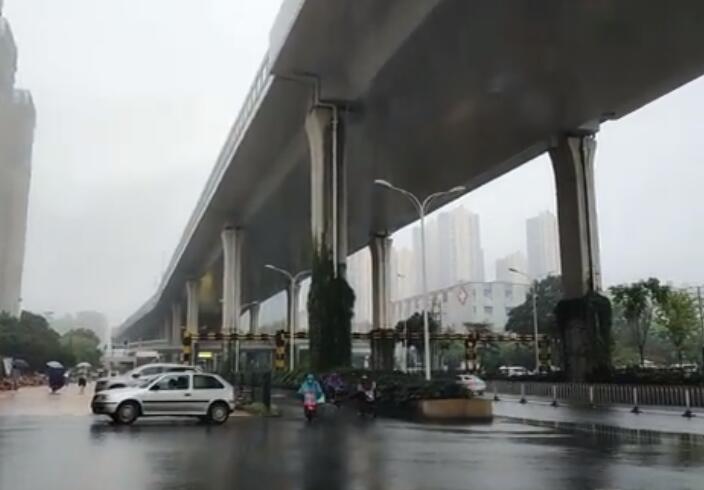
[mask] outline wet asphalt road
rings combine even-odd
[[[523,489],[704,489],[704,446],[674,439],[654,437],[643,438],[611,433],[572,433],[503,420],[485,425],[423,425],[391,420],[363,421],[332,412],[308,426],[295,407],[285,408],[283,417],[275,419],[234,417],[223,427],[204,426],[190,420],[146,419],[131,427],[118,427],[86,413],[90,395],[78,396],[74,388],[53,398],[41,388],[12,397],[0,396],[0,490],[128,490],[283,489]]]

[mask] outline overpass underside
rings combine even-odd
[[[555,168],[565,299],[579,300],[600,291],[600,274],[593,171],[598,125],[622,117],[704,73],[704,2],[645,2],[638,0],[511,1],[471,2],[463,0],[287,0],[272,32],[270,50],[188,228],[156,295],[125,323],[121,335],[132,338],[166,333],[175,343],[183,330],[246,331],[240,324],[241,305],[265,299],[287,287],[281,276],[263,268],[268,263],[296,272],[310,267],[313,240],[330,251],[343,272],[346,255],[373,244],[374,328],[391,328],[388,310],[388,241],[385,237],[418,218],[410,203],[372,184],[379,177],[421,196],[463,184],[469,192],[548,150]],[[563,309],[565,329],[583,333],[575,345],[569,334],[564,341],[580,360],[579,372],[595,368],[587,359],[592,352],[576,345],[595,341],[593,323],[579,302]]]

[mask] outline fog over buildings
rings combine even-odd
[[[121,321],[152,294],[208,176],[268,44],[268,33],[281,0],[202,0],[160,0],[129,2],[122,0],[6,0],[2,15],[11,20],[15,41],[20,50],[15,87],[31,87],[37,112],[22,301],[26,309],[62,313],[85,310],[104,311],[113,325]],[[704,248],[701,193],[704,120],[700,113],[704,98],[704,80],[699,79],[622,119],[605,123],[597,135],[596,186],[603,284],[607,285],[653,276],[675,283],[702,284],[704,275],[700,251]],[[510,279],[502,273],[505,264],[520,264],[515,252],[526,254],[525,268],[549,272],[550,263],[531,267],[526,221],[546,211],[555,214],[555,190],[548,156],[542,156],[439,210],[429,218],[429,249],[445,250],[434,255],[432,284],[442,288],[458,281],[494,282]],[[416,226],[409,226],[394,234],[394,268],[406,276],[393,282],[393,298],[408,297],[418,292]],[[261,322],[284,317],[283,300],[262,307]],[[457,223],[454,241],[441,238],[451,222]],[[366,315],[365,300],[360,300],[358,315]],[[352,275],[353,281],[366,282],[362,276]]]

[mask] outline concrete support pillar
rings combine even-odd
[[[306,117],[305,126],[310,149],[311,171],[311,219],[313,242],[316,246],[329,254],[335,266],[336,273],[344,276],[346,267],[347,247],[347,208],[345,166],[343,161],[344,135],[339,113],[336,107],[328,106],[315,106]]]
[[[221,233],[221,238],[223,250],[223,287],[222,310],[222,322],[221,329],[223,334],[228,335],[235,333],[240,333],[241,291],[242,261],[241,261],[243,237],[244,233],[242,229],[227,227]],[[232,359],[231,344],[230,340],[224,340],[223,345],[223,360],[226,371],[239,371],[239,364],[240,341],[236,340],[234,344],[234,360]]]
[[[249,334],[257,334],[259,327],[259,321],[260,303],[256,302],[250,305],[248,310],[249,312]]]
[[[186,333],[191,336],[197,334],[199,330],[199,324],[198,281],[196,280],[188,280],[186,283]],[[190,350],[184,352],[184,362],[195,364],[197,359],[197,341],[191,341]]]
[[[186,330],[189,335],[197,334],[199,329],[199,313],[198,290],[198,280],[188,280],[186,283]]]
[[[235,228],[227,228],[222,231],[221,236],[223,251],[223,287],[222,310],[222,332],[225,334],[239,332],[241,301],[241,287],[242,265],[241,257],[243,237],[243,230]]]
[[[594,186],[594,158],[596,147],[596,140],[593,134],[566,136],[560,139],[555,147],[550,150],[556,180],[562,277],[565,298],[579,298],[590,292],[599,291],[601,286],[601,276],[599,256],[599,247]]]
[[[158,336],[159,339],[164,339],[170,343],[171,343],[171,320],[170,315],[167,314],[163,316],[162,326],[160,334]]]
[[[392,241],[387,235],[374,235],[369,244],[371,255],[372,289],[372,326],[374,330],[385,329],[392,329],[390,310],[390,291],[391,283],[390,270]],[[372,340],[372,368],[382,370],[392,370],[394,366],[394,339],[380,338]]]
[[[573,381],[595,380],[609,377],[611,370],[610,347],[611,309],[609,299],[600,295],[601,279],[594,182],[594,159],[596,144],[594,133],[582,132],[561,137],[550,151],[556,182],[562,275],[564,299],[557,305],[556,314],[562,349],[562,365],[569,379]]]
[[[374,235],[369,244],[371,255],[372,287],[373,302],[372,306],[373,311],[372,318],[373,329],[387,329],[392,328],[391,321],[391,313],[390,290],[391,284],[390,269],[392,240],[386,235]]]
[[[181,333],[182,325],[182,315],[181,306],[180,302],[173,302],[171,305],[171,333],[170,340],[172,345],[182,345],[182,337]]]
[[[289,359],[289,370],[293,370],[296,364],[295,334],[298,330],[298,307],[301,287],[299,282],[290,281],[287,290],[288,325],[288,330],[286,333],[286,337],[289,344],[288,361]]]

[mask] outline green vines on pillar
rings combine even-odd
[[[580,355],[588,360],[589,368],[585,375],[585,379],[589,381],[609,381],[613,374],[611,362],[612,326],[612,311],[611,304],[608,298],[597,293],[593,292],[579,298],[564,300],[560,301],[555,309],[555,313],[563,350],[563,365],[569,373],[569,363],[573,361],[564,350],[567,345],[567,337],[575,334],[575,329],[579,330],[578,337],[582,343],[579,347]]]
[[[310,357],[312,369],[319,372],[339,367],[346,367],[351,365],[351,324],[355,299],[355,293],[342,275],[335,277],[334,264],[329,252],[326,248],[316,246],[314,250],[311,284],[307,302],[309,319]]]

